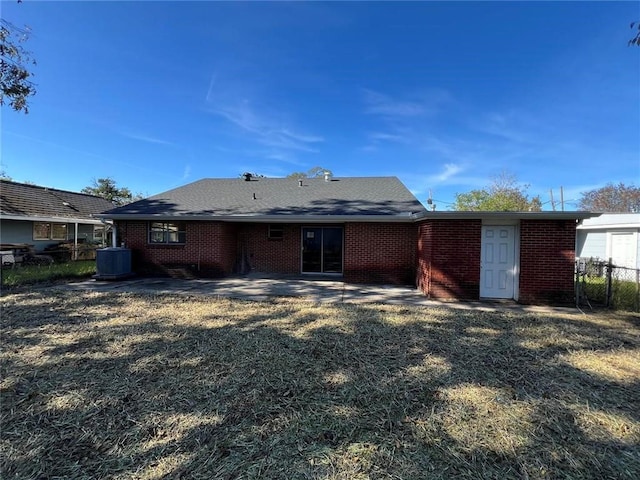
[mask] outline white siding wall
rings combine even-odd
[[[630,257],[624,253],[612,251],[613,246],[612,235],[617,234],[633,234],[632,249],[636,251],[635,260],[635,268],[640,269],[640,213],[629,213],[627,214],[603,214],[597,217],[586,219],[581,222],[577,229],[576,242],[576,256],[581,257],[598,257],[604,259],[611,257]],[[633,261],[633,254],[630,259]]]
[[[0,243],[4,244],[9,243],[22,243],[32,245],[36,251],[42,251],[46,246],[59,244],[62,240],[33,240],[33,222],[29,221],[9,220],[2,220],[0,223]],[[79,240],[85,239],[87,241],[93,241],[93,225],[87,224],[84,225],[80,224],[78,230],[78,236]],[[67,224],[67,240],[73,240],[75,229],[75,224]]]
[[[606,259],[607,245],[607,231],[595,231],[577,230],[577,249],[576,253],[577,257],[597,257],[602,259]]]

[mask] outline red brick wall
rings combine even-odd
[[[425,295],[429,295],[430,290],[432,251],[433,222],[429,221],[430,222],[424,222],[418,225],[417,240],[417,260],[416,283],[417,288],[422,291]]]
[[[553,304],[572,303],[574,299],[574,275],[576,223],[572,220],[521,220],[519,300],[522,303],[548,303]]]
[[[248,261],[253,271],[260,272],[282,273],[293,274],[300,273],[301,267],[301,225],[283,225],[283,239],[268,239],[268,224],[243,224],[239,229],[239,249],[245,237],[248,256]]]
[[[481,220],[428,220],[419,225],[394,223],[382,224],[350,223],[344,224],[344,279],[356,283],[416,284],[421,291],[433,298],[475,299],[479,297],[481,228]],[[186,266],[204,276],[223,276],[233,272],[241,252],[245,250],[252,271],[299,274],[301,261],[300,232],[301,225],[284,225],[284,236],[282,240],[268,240],[268,224],[239,224],[216,222],[188,222],[186,228],[187,241],[185,245],[148,245],[148,222],[117,222],[119,240],[132,250],[134,271],[142,273],[156,266]],[[575,221],[522,220],[520,227],[520,254],[519,301],[523,303],[569,303],[573,301],[574,289]]]
[[[433,298],[448,299],[479,299],[481,231],[482,220],[431,220],[419,225],[418,236],[418,259],[417,284],[424,293]]]
[[[252,271],[279,273],[300,273],[301,263],[301,225],[284,225],[284,234],[281,240],[268,239],[268,224],[232,224],[217,222],[188,222],[186,228],[186,245],[148,245],[148,222],[118,222],[118,236],[133,252],[134,270],[142,273],[161,270],[153,267],[184,266],[204,276],[222,276],[232,272],[243,252]],[[344,277],[346,281],[365,283],[413,284],[415,278],[416,226],[412,224],[383,224],[349,223],[344,225]]]
[[[140,272],[161,271],[161,267],[174,266],[181,266],[189,269],[195,273],[211,277],[223,276],[232,272],[236,258],[236,225],[217,222],[186,222],[186,243],[182,245],[153,245],[148,243],[148,221],[139,222],[117,222],[118,237],[127,247],[132,249],[132,259],[134,271]]]
[[[414,284],[415,280],[416,240],[416,224],[392,223],[346,223],[344,227],[344,277],[346,281],[356,283]]]

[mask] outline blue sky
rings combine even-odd
[[[483,187],[504,170],[511,172],[549,207],[549,189],[558,197],[562,185],[568,209],[574,209],[579,193],[611,182],[640,183],[640,48],[626,45],[632,34],[629,23],[640,19],[640,2],[259,3],[173,2],[2,2],[2,17],[20,26],[29,25],[34,32],[26,45],[38,62],[34,70],[38,90],[27,115],[2,107],[2,167],[14,180],[76,191],[106,175],[136,192],[151,195],[205,177],[236,177],[245,170],[275,177],[321,165],[339,176],[397,175],[422,202],[432,191],[439,210],[446,210],[456,194]]]

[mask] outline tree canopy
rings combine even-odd
[[[114,205],[119,206],[123,205],[142,199],[142,195],[138,194],[133,194],[128,188],[124,187],[121,188],[117,187],[115,180],[109,177],[92,180],[92,186],[89,186],[82,189],[81,192],[101,197],[113,203]]]
[[[621,182],[616,185],[609,183],[603,187],[585,192],[582,191],[578,206],[580,210],[585,210],[606,213],[640,213],[640,188],[633,185],[628,186]]]
[[[508,173],[504,173],[494,178],[491,184],[483,189],[475,190],[465,193],[456,194],[456,198],[452,209],[459,211],[541,211],[542,204],[538,195],[530,199],[527,193],[528,185],[522,186],[518,185],[516,177]]]
[[[327,171],[330,176],[333,176],[333,172],[331,170],[324,168],[320,166],[316,166],[304,172],[294,172],[286,176],[286,178],[316,178],[324,176]]]
[[[6,101],[14,110],[28,113],[28,97],[33,96],[36,92],[34,83],[30,80],[31,74],[28,69],[28,65],[36,65],[30,54],[22,45],[29,37],[30,31],[27,27],[19,28],[6,20],[1,18],[0,29],[0,105],[4,105]]]
[[[636,22],[632,22],[629,27],[635,32],[634,37],[629,40],[628,45],[631,46],[635,45],[636,46],[640,46],[640,21]]]

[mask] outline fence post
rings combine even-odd
[[[635,308],[636,306],[636,312],[640,312],[640,268],[636,268],[636,302]]]
[[[579,308],[580,304],[580,274],[579,270],[580,270],[579,260],[576,260],[575,264],[574,265],[575,270],[574,285],[574,291],[576,306],[576,308]]]
[[[607,308],[611,308],[612,286],[612,258],[610,257],[607,264],[606,283],[606,290],[605,288],[606,294],[605,305]]]

